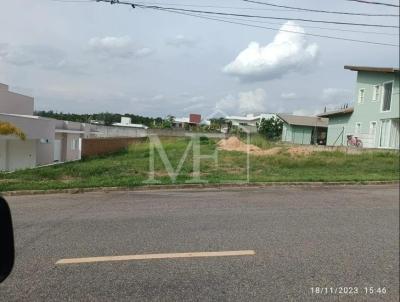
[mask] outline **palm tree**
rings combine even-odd
[[[8,122],[6,122],[0,121],[0,135],[14,135],[20,138],[21,140],[25,140],[26,138],[26,136],[24,132],[21,132],[23,131],[12,124]]]

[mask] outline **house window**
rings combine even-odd
[[[390,127],[391,121],[389,120],[382,120],[381,126],[380,137],[380,147],[389,147],[390,131]]]
[[[365,95],[365,89],[363,88],[359,90],[358,103],[360,103],[360,104],[364,103]]]
[[[372,101],[378,101],[379,99],[380,90],[380,86],[378,85],[374,85],[373,88],[373,96]]]
[[[79,139],[73,139],[71,142],[71,150],[75,150],[79,149]]]
[[[361,123],[359,122],[357,122],[355,128],[355,134],[360,134],[361,130]]]
[[[370,127],[369,132],[371,135],[375,135],[376,133],[376,129],[377,123],[376,121],[372,121],[371,123],[370,121]]]
[[[384,84],[383,98],[382,111],[390,111],[391,107],[391,100],[392,94],[393,82],[389,82]]]

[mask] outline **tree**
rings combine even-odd
[[[167,128],[172,128],[174,121],[175,117],[170,115],[169,114],[165,120],[163,120],[162,124],[162,128],[169,129]]]
[[[271,117],[273,118],[267,119],[263,118],[259,124],[258,125],[258,132],[263,135],[272,140],[279,139],[281,136],[283,124],[283,122],[279,119],[275,117]]]
[[[8,122],[6,122],[0,121],[0,135],[14,135],[18,136],[21,140],[25,140],[26,138],[26,136],[24,132],[21,132],[23,131],[12,124]]]

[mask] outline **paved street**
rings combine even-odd
[[[9,197],[14,223],[16,242],[16,263],[13,273],[0,287],[0,301],[337,301],[397,301],[399,296],[399,200],[398,185],[379,186],[295,187],[275,187],[259,189],[190,190],[69,194]],[[134,259],[130,260],[67,264],[55,264],[62,259],[113,256],[226,251],[254,251],[254,255],[235,255],[215,257],[211,254],[196,258]],[[312,287],[334,288],[347,287],[358,287],[359,294],[312,294]],[[387,294],[365,294],[364,287],[385,288]]]

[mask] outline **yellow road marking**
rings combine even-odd
[[[117,256],[91,257],[87,258],[80,258],[62,259],[56,262],[56,264],[73,264],[90,263],[101,262],[118,261],[141,260],[163,259],[182,258],[189,258],[212,257],[216,257],[239,256],[255,256],[255,250],[242,250],[240,251],[231,251],[209,252],[200,252],[178,253],[154,254],[131,255]]]

